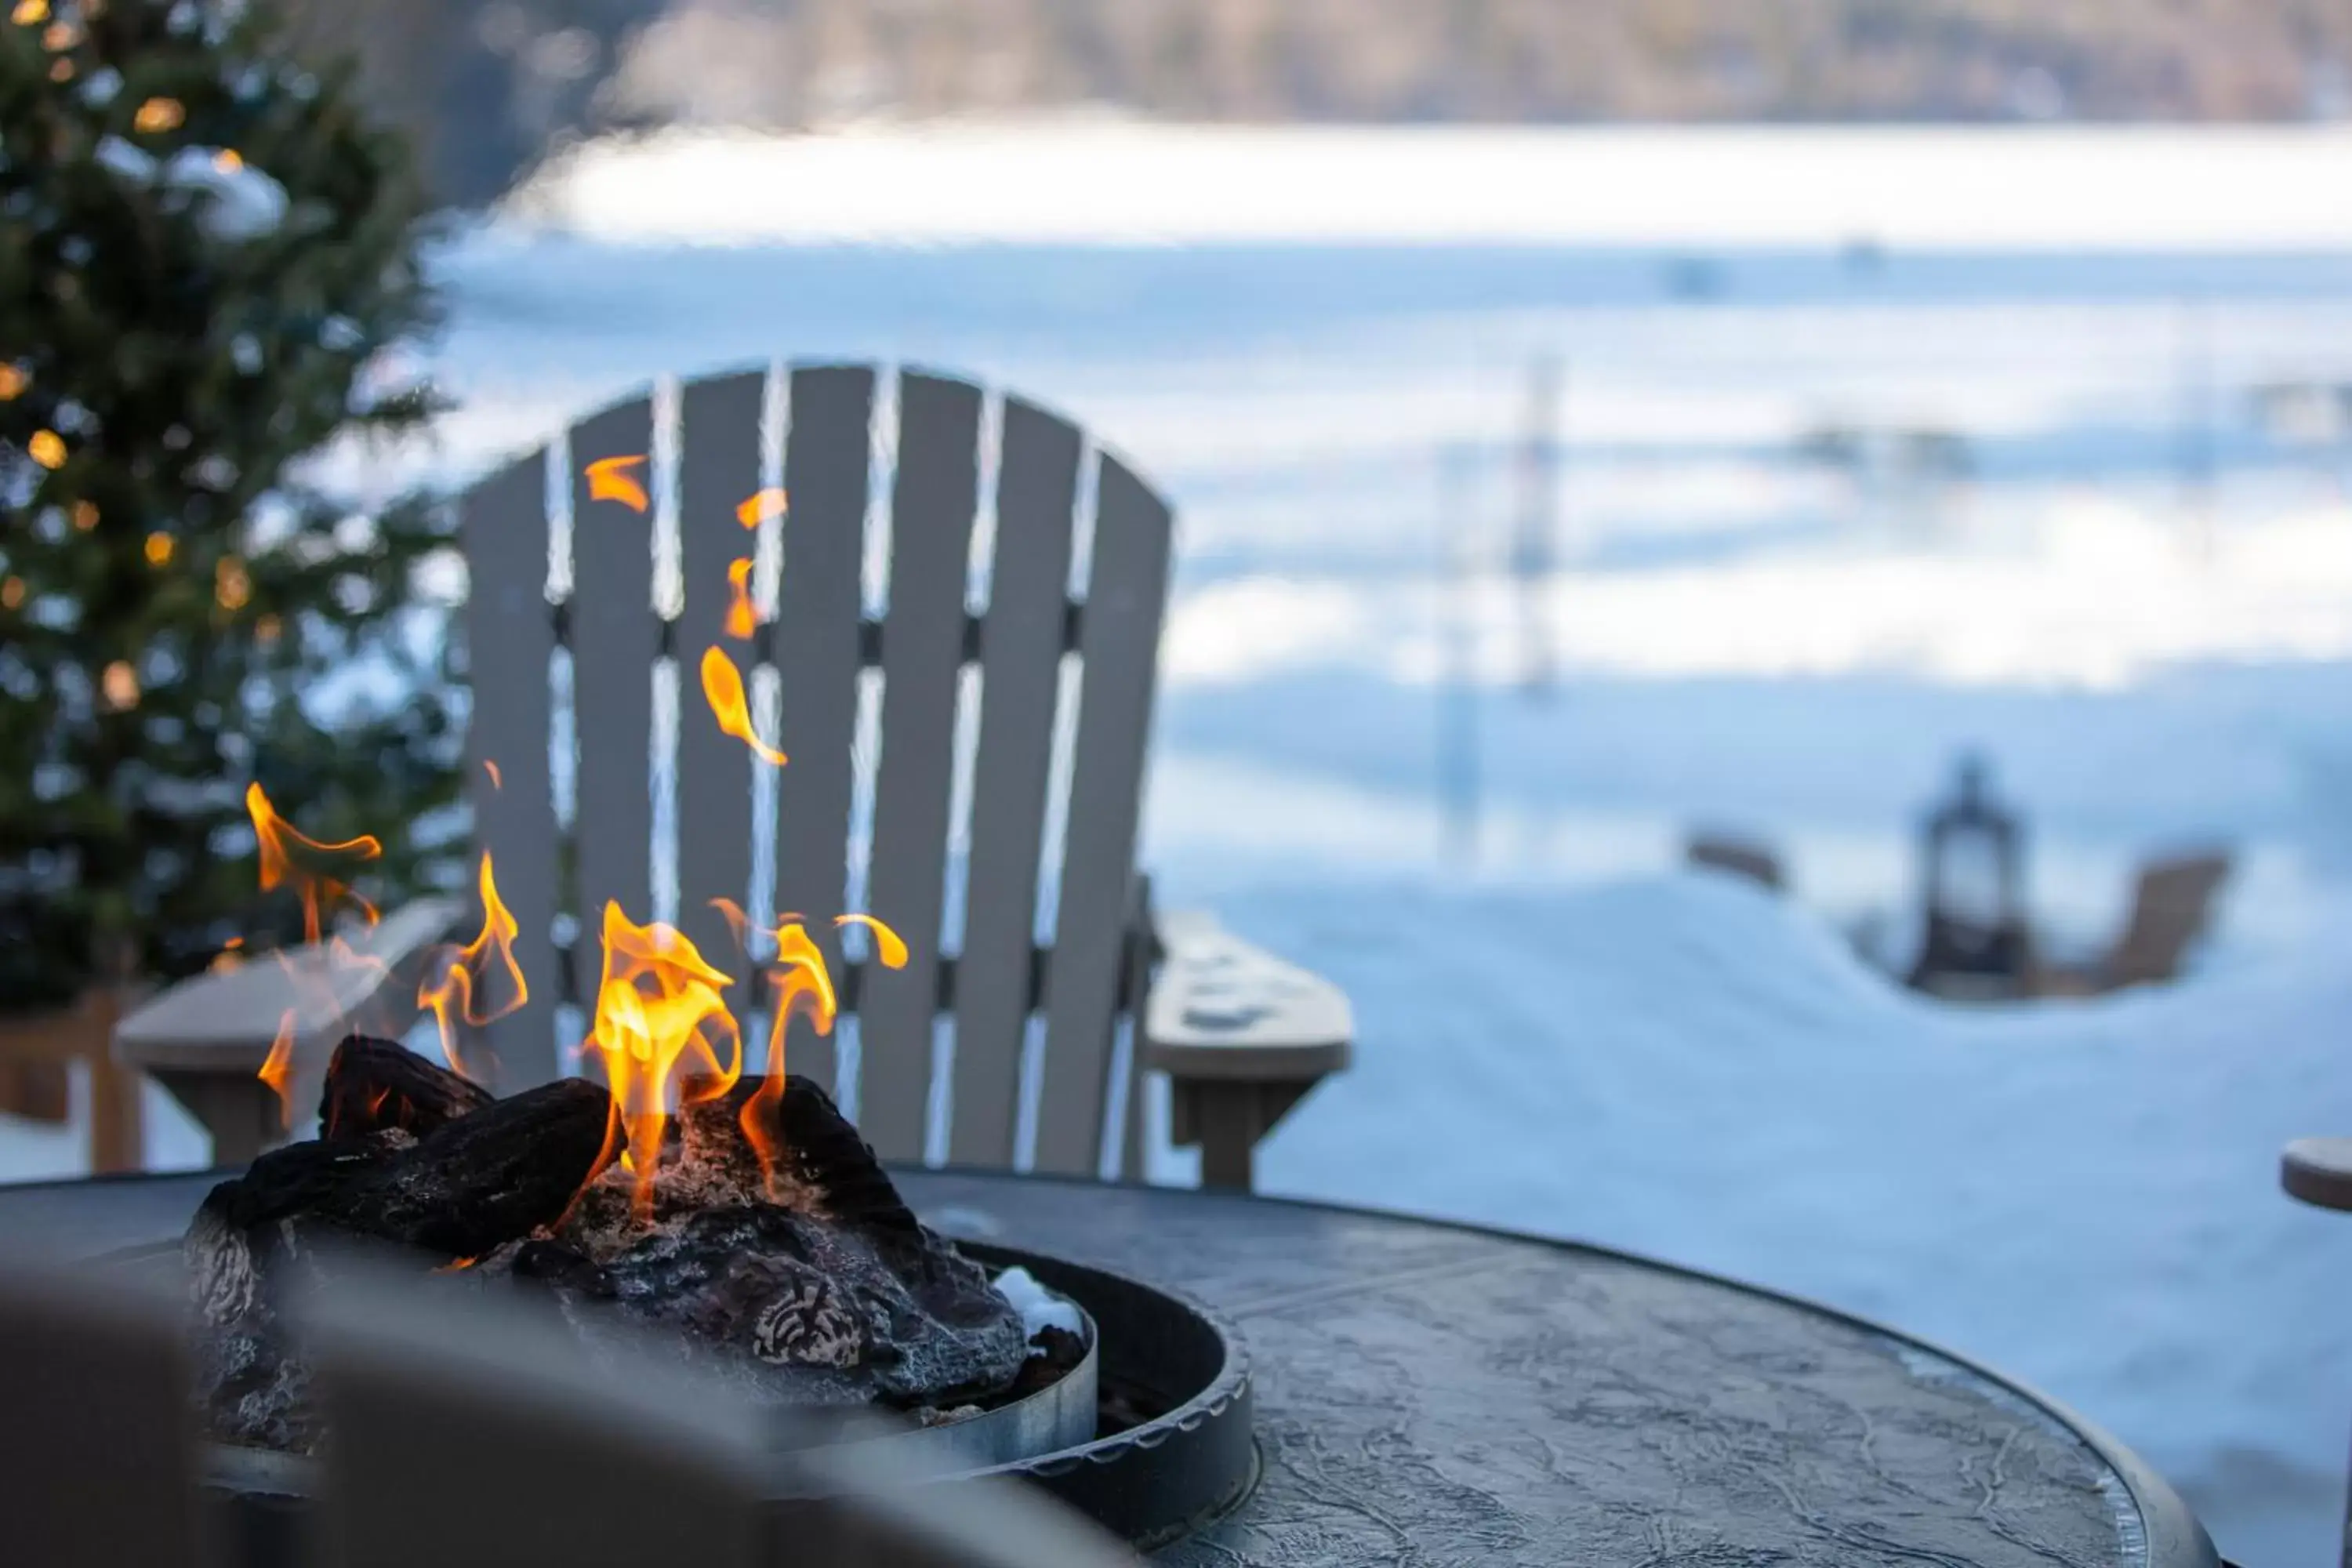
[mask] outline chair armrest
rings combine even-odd
[[[200,974],[166,988],[121,1021],[114,1030],[116,1057],[147,1070],[250,1073],[261,1068],[289,1011],[294,1013],[297,1052],[330,1046],[397,978],[415,984],[413,965],[457,926],[467,907],[456,899],[430,897],[414,900],[345,942],[357,963],[332,961],[326,944],[311,944],[256,956],[234,968]]]
[[[2352,1210],[2352,1137],[2304,1138],[2289,1143],[2282,1155],[2281,1185],[2290,1194],[2309,1205],[2338,1210]]]
[[[1204,911],[1170,911],[1158,917],[1155,933],[1164,962],[1151,987],[1143,1022],[1143,1064],[1181,1079],[1308,1083],[1349,1065],[1353,1031],[1352,1010],[1339,987],[1234,935]]]

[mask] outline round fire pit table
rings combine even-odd
[[[1855,1319],[1772,1294],[1608,1251],[1387,1215],[1213,1194],[961,1173],[898,1172],[906,1199],[942,1232],[1117,1270],[1188,1292],[1238,1329],[1249,1354],[1262,1471],[1255,1488],[1223,1517],[1154,1554],[1154,1562],[1212,1568],[1375,1563],[1760,1563],[1956,1568],[2050,1568],[2050,1564],[2207,1568],[2218,1562],[2205,1533],[2172,1490],[2122,1447],[2069,1413],[1974,1364]],[[215,1177],[183,1175],[0,1189],[0,1246],[28,1242],[93,1255],[175,1236]]]

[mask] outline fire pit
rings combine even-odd
[[[452,1291],[521,1289],[549,1291],[588,1350],[651,1330],[677,1356],[780,1412],[827,1415],[835,1441],[886,1442],[921,1452],[949,1473],[1021,1470],[1139,1542],[1164,1542],[1239,1500],[1253,1473],[1246,1372],[1229,1336],[1203,1315],[1149,1287],[1034,1254],[955,1244],[919,1223],[861,1138],[814,1085],[744,1077],[714,1092],[693,1088],[656,1143],[639,1128],[625,1159],[614,1152],[619,1113],[603,1085],[568,1079],[501,1100],[392,1043],[351,1037],[336,1051],[320,1100],[320,1138],[275,1151],[209,1193],[180,1248],[197,1310],[199,1410],[210,1438],[211,1481],[239,1499],[249,1562],[268,1563],[310,1483],[311,1454],[322,1440],[299,1347],[285,1327],[288,1291],[335,1265],[353,1238],[404,1248]],[[148,1250],[142,1267],[169,1267],[169,1255]],[[903,1418],[877,1436],[876,1412]]]

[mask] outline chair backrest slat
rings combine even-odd
[[[573,428],[572,438],[573,583],[568,616],[577,763],[575,823],[580,929],[572,952],[578,996],[593,1001],[603,962],[599,936],[604,905],[614,900],[634,921],[648,919],[650,897],[652,689],[661,631],[652,604],[653,520],[652,511],[592,494],[592,471],[614,457],[646,458],[626,472],[652,497],[652,409],[643,396],[599,413]]]
[[[1123,465],[1107,454],[1099,460],[1093,552],[1080,637],[1083,668],[1053,957],[1047,975],[1045,1053],[1035,1163],[1038,1171],[1089,1176],[1097,1171],[1140,799],[1172,526],[1169,507]]]
[[[829,918],[843,903],[853,779],[852,748],[858,701],[862,552],[868,493],[875,374],[866,367],[807,367],[792,373],[785,473],[788,503],[783,530],[783,559],[772,651],[781,683],[780,749],[788,757],[778,781],[774,892],[776,910],[810,916],[809,932],[838,971],[842,947]],[[793,1035],[788,1069],[831,1091],[837,1087],[833,1044],[801,1029]]]
[[[672,634],[680,700],[677,745],[677,926],[711,964],[739,977],[746,974],[733,930],[709,900],[721,896],[743,906],[751,873],[752,752],[743,741],[722,731],[703,692],[701,671],[707,650],[717,647],[734,665],[750,691],[753,641],[727,635],[730,563],[753,558],[757,537],[739,521],[738,508],[759,489],[761,468],[761,424],[766,384],[765,372],[754,371],[691,382],[681,401],[677,510],[684,601]],[[737,988],[739,999],[751,993],[748,981]]]
[[[523,458],[476,487],[463,500],[460,529],[471,582],[465,622],[473,691],[468,782],[478,849],[491,854],[498,891],[518,925],[510,948],[530,1001],[486,1030],[492,1079],[504,1091],[551,1080],[558,1071],[551,1006],[562,990],[552,931],[558,890],[558,855],[550,766],[551,695],[548,675],[556,636],[553,614],[546,597],[549,554],[545,451]],[[487,994],[477,1000],[487,1007],[501,1000]]]
[[[897,972],[867,963],[859,1005],[862,1058],[858,1108],[859,1129],[885,1159],[911,1160],[923,1154],[938,992],[938,964],[971,535],[977,497],[981,393],[965,383],[908,373],[899,379],[898,458],[893,492],[888,597],[883,629],[882,746],[877,776],[868,903],[908,945],[908,963]]]
[[[1030,1006],[1030,962],[1056,698],[1064,641],[1080,436],[1070,424],[1009,396],[1003,401],[991,587],[981,629],[981,719],[974,766],[964,923],[956,984],[955,1089],[950,1130],[950,1161],[988,1168],[1009,1168],[1014,1156],[1020,1057]]]

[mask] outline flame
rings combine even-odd
[[[724,622],[725,635],[740,639],[749,639],[754,635],[757,626],[756,612],[750,595],[749,579],[753,567],[752,558],[745,557],[730,562],[727,574],[730,587],[730,600]]]
[[[740,1113],[740,1124],[760,1162],[765,1186],[772,1199],[776,1195],[776,1174],[783,1150],[778,1130],[779,1111],[786,1081],[786,1044],[790,1023],[795,1013],[804,1015],[818,1036],[830,1035],[837,1015],[837,997],[822,952],[800,924],[790,923],[774,932],[778,951],[768,972],[772,986],[772,1016],[764,1078]]]
[[[325,856],[349,855],[363,861],[381,857],[381,842],[366,834],[340,843],[311,839],[285,822],[257,782],[248,786],[245,801],[256,832],[260,859],[259,884],[265,892],[291,882],[299,893],[305,911],[305,941],[315,943],[321,939],[321,907],[341,899],[358,905],[367,924],[375,924],[374,909],[344,884],[304,870],[290,853],[295,847]]]
[[[773,939],[776,950],[765,971],[772,986],[772,1016],[763,1079],[740,1113],[740,1124],[759,1159],[770,1197],[776,1196],[776,1173],[782,1151],[777,1133],[777,1115],[786,1082],[786,1042],[793,1016],[803,1016],[818,1036],[829,1036],[838,1015],[838,997],[822,952],[795,915],[784,915],[773,930],[757,925],[740,906],[722,897],[710,901],[723,915],[748,952],[754,935]],[[835,926],[856,922],[874,931],[881,962],[888,968],[901,968],[908,958],[906,944],[887,924],[869,915],[849,914],[835,918]]]
[[[741,675],[726,652],[714,646],[706,650],[701,662],[701,679],[704,693],[722,732],[743,741],[759,758],[780,767],[788,763],[785,754],[760,741],[751,726]]]
[[[482,764],[495,790],[502,790],[503,784],[502,774],[498,763],[494,761],[485,759]]]
[[[647,461],[645,454],[609,457],[590,462],[584,468],[590,500],[609,500],[616,501],[641,514],[649,510],[649,498],[645,488],[632,471]]]
[[[373,926],[379,918],[375,908],[344,883],[305,868],[294,856],[297,848],[320,856],[349,856],[364,862],[381,856],[381,843],[370,835],[334,843],[310,838],[285,822],[257,782],[247,788],[246,804],[255,829],[260,862],[259,881],[264,892],[289,884],[297,890],[303,909],[305,942],[314,947],[321,942],[325,912],[340,902],[353,907],[364,925]],[[322,952],[274,955],[296,986],[330,985],[333,972],[355,966],[384,971],[383,960],[359,955],[338,935],[326,942]],[[257,1077],[276,1092],[280,1102],[282,1127],[290,1128],[294,1121],[293,1063],[299,1010],[285,1010],[273,1045]]]
[[[292,1061],[296,1037],[297,1011],[289,1007],[284,1012],[273,1044],[257,1077],[274,1092],[279,1102],[281,1130],[290,1130],[295,1115],[292,1077]]]
[[[905,942],[895,931],[875,917],[861,913],[845,913],[835,917],[833,923],[837,928],[854,924],[868,930],[876,940],[878,956],[885,968],[901,969],[908,962],[908,951]]]
[[[766,487],[757,491],[738,505],[735,512],[739,521],[745,529],[755,529],[766,519],[783,516],[788,510],[788,492],[782,487]]]
[[[469,1067],[461,1058],[457,1043],[457,1019],[477,1028],[516,1012],[528,1002],[529,991],[511,945],[520,925],[500,900],[495,882],[491,853],[486,850],[481,857],[478,885],[485,919],[480,931],[468,944],[446,946],[440,975],[420,984],[416,1001],[434,1014],[445,1058],[453,1070],[473,1081],[488,1084],[481,1063]],[[476,1003],[477,987],[488,972],[493,956],[508,975],[512,998],[491,1011],[479,1010]]]
[[[688,938],[665,922],[640,926],[629,921],[616,903],[607,902],[603,918],[603,970],[588,1040],[602,1060],[615,1110],[599,1170],[625,1145],[633,1179],[632,1212],[641,1221],[651,1217],[652,1180],[658,1163],[672,1087],[689,1076],[698,1080],[697,1098],[714,1098],[730,1089],[741,1071],[741,1034],[721,994],[733,979],[707,963]]]

